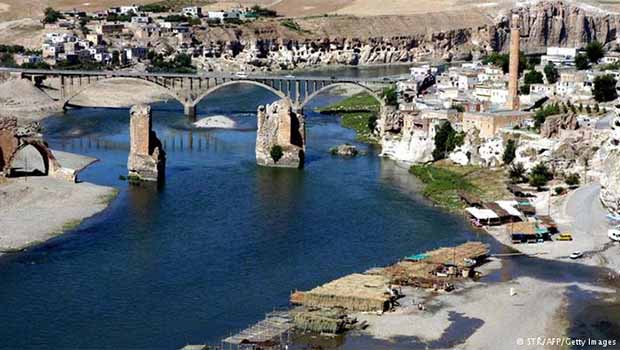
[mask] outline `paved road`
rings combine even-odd
[[[583,186],[570,195],[563,208],[563,216],[572,219],[568,228],[575,236],[576,240],[590,241],[594,245],[608,242],[607,234],[607,230],[609,226],[607,218],[607,211],[599,200],[600,186],[597,182]]]

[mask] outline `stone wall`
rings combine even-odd
[[[257,164],[262,166],[296,168],[302,168],[304,164],[305,150],[305,122],[302,114],[293,110],[291,102],[287,98],[265,106],[258,107],[257,120],[258,128],[256,142],[256,158]]]
[[[130,178],[143,181],[163,181],[165,173],[165,153],[161,143],[152,129],[151,115],[151,107],[147,105],[134,105],[130,111],[130,151],[128,159],[128,170]]]

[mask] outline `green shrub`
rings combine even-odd
[[[276,164],[283,156],[284,155],[282,147],[279,145],[274,145],[270,150],[270,155]]]

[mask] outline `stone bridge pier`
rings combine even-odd
[[[134,105],[130,111],[130,151],[128,159],[128,175],[130,180],[163,182],[165,173],[165,163],[166,159],[162,144],[152,129],[152,122],[151,107],[147,105]]]
[[[258,165],[272,167],[299,168],[303,168],[304,164],[306,139],[305,134],[305,123],[303,114],[298,105],[296,109],[289,98],[285,98],[277,101],[269,105],[259,107],[257,115],[256,160]]]

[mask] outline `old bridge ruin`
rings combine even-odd
[[[191,118],[195,118],[197,105],[206,97],[215,91],[227,86],[235,84],[247,84],[257,86],[269,91],[281,99],[287,98],[291,100],[295,110],[300,111],[315,97],[325,91],[337,86],[354,86],[364,90],[379,101],[383,103],[377,92],[387,85],[395,83],[399,79],[385,78],[356,78],[314,77],[286,75],[257,75],[233,74],[212,72],[205,74],[149,73],[145,72],[107,71],[88,71],[46,70],[11,68],[0,68],[0,72],[8,73],[18,77],[31,80],[36,86],[41,86],[45,80],[53,80],[57,86],[53,86],[58,92],[57,99],[64,105],[70,104],[72,99],[88,90],[97,87],[98,82],[114,80],[133,80],[147,83],[154,88],[159,89],[183,105],[185,115]]]

